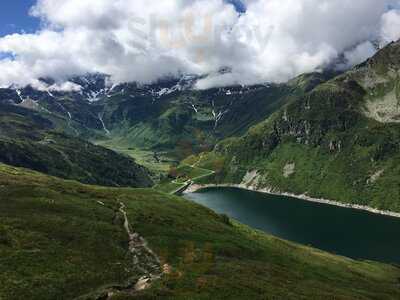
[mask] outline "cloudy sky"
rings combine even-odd
[[[178,76],[189,73],[207,76],[196,84],[198,88],[239,84],[251,84],[263,82],[282,82],[302,73],[320,69],[336,60],[342,53],[346,58],[345,67],[359,63],[374,54],[376,50],[372,42],[382,45],[400,38],[400,0],[187,0],[39,0],[33,2],[29,10],[17,5],[9,5],[1,9],[16,20],[8,20],[0,33],[0,87],[12,85],[39,85],[38,78],[51,77],[62,83],[72,76],[95,72],[109,74],[115,83],[133,81],[148,83],[166,76]],[[20,24],[24,12],[31,27],[21,33],[24,26]],[[32,24],[38,24],[36,29],[32,31]]]

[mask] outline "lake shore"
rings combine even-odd
[[[319,198],[314,198],[304,194],[302,195],[298,195],[291,193],[279,192],[271,188],[258,189],[254,186],[241,184],[205,184],[207,185],[191,184],[183,193],[193,193],[200,190],[207,188],[218,187],[230,187],[242,189],[257,192],[273,195],[290,197],[312,202],[330,205],[360,210],[366,211],[371,213],[389,216],[393,217],[400,218],[400,213],[389,211],[385,211],[366,206],[354,204],[348,204],[336,201]]]

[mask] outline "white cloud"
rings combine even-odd
[[[400,38],[400,10],[392,10],[383,15],[382,20],[382,26],[381,31],[382,41],[385,43],[396,41]]]
[[[346,51],[342,54],[344,54],[345,61],[341,63],[337,64],[336,69],[339,70],[345,70],[351,67],[352,66],[359,64],[363,62],[375,54],[377,50],[377,47],[370,41],[366,41],[363,43],[359,44],[355,47],[351,48],[351,49]]]
[[[59,84],[57,83],[53,84],[48,87],[47,88],[48,91],[62,91],[60,92],[73,91],[78,92],[82,90],[82,86],[79,85],[69,81],[66,81]]]
[[[316,70],[330,63],[344,52],[349,64],[358,63],[375,52],[369,40],[379,40],[385,43],[400,37],[400,17],[398,0],[243,0],[247,8],[246,13],[238,14],[232,5],[222,0],[168,0],[158,1],[136,0],[39,0],[31,13],[42,20],[43,28],[35,34],[15,34],[0,38],[0,53],[12,53],[0,60],[0,86],[38,84],[39,77],[51,77],[57,80],[59,86],[71,76],[94,72],[110,74],[113,82],[139,81],[150,82],[166,76],[177,76],[183,73],[212,74],[196,84],[198,88],[235,84],[249,84],[269,81],[282,82],[302,73]],[[233,71],[229,74],[218,74],[221,68],[228,68]]]

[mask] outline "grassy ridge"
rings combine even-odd
[[[58,131],[54,123],[36,112],[10,105],[0,105],[0,162],[32,169],[62,178],[78,180],[85,183],[112,186],[148,187],[152,185],[152,181],[147,170],[128,157],[124,156],[105,148],[94,145],[86,141],[72,137]]]
[[[117,212],[120,200],[125,203],[128,217],[134,229],[147,239],[151,248],[158,254],[163,262],[171,265],[171,272],[165,276],[150,289],[133,296],[120,292],[109,299],[152,299],[156,298],[171,299],[324,299],[398,299],[400,295],[399,282],[400,270],[387,265],[370,262],[359,262],[280,240],[231,221],[189,201],[150,190],[117,189],[87,186],[71,181],[65,181],[23,169],[0,165],[0,289],[0,299],[71,299],[84,295],[88,299],[94,299],[110,286],[123,286],[137,279],[137,273],[130,267],[132,261],[127,252],[127,237],[122,225],[122,216]]]

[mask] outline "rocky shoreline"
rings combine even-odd
[[[298,195],[290,193],[282,192],[277,191],[272,188],[267,188],[259,189],[251,185],[239,184],[205,184],[207,185],[192,184],[186,189],[184,193],[192,193],[198,191],[202,189],[214,187],[231,187],[243,189],[272,195],[285,196],[299,199],[312,202],[319,203],[353,209],[361,210],[376,214],[384,215],[393,217],[400,218],[400,213],[389,211],[384,211],[367,206],[360,205],[354,204],[348,204],[326,199],[320,198],[314,198],[304,194],[302,195]]]

